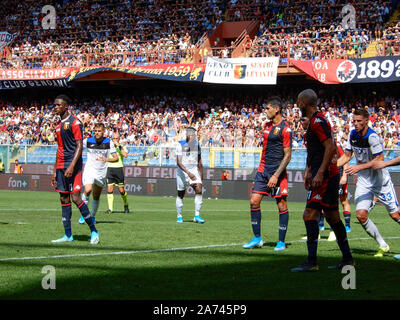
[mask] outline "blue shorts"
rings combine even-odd
[[[252,190],[253,193],[256,193],[270,196],[274,198],[278,198],[289,195],[288,194],[287,175],[285,170],[278,179],[277,186],[274,188],[268,188],[267,185],[273,173],[257,172],[254,181],[254,186]]]
[[[67,169],[56,169],[56,181],[55,192],[66,193],[81,192],[82,182],[82,168],[77,167],[74,171],[71,177],[67,178],[66,176],[65,178],[65,170]]]

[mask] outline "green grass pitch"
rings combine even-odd
[[[0,191],[0,299],[86,299],[189,300],[238,299],[242,300],[267,299],[400,299],[400,261],[393,258],[394,254],[400,254],[400,226],[389,218],[383,206],[376,206],[371,217],[391,247],[391,252],[383,258],[373,258],[378,246],[364,231],[353,213],[352,218],[352,231],[349,235],[350,244],[356,263],[356,288],[345,290],[342,286],[342,279],[347,275],[335,270],[328,270],[328,265],[337,263],[341,256],[336,242],[328,242],[329,226],[321,234],[322,238],[318,246],[319,271],[312,273],[294,273],[289,270],[301,264],[306,256],[306,243],[300,238],[306,234],[302,216],[304,203],[289,202],[290,217],[287,235],[288,249],[279,253],[273,251],[278,235],[278,216],[275,201],[267,200],[262,202],[262,235],[265,245],[261,249],[244,250],[240,246],[252,238],[248,201],[204,199],[201,215],[207,223],[200,225],[192,222],[194,207],[193,198],[184,198],[183,224],[176,224],[175,198],[128,196],[132,214],[122,214],[122,199],[115,193],[114,204],[116,212],[111,215],[104,214],[107,204],[106,195],[102,195],[100,207],[97,216],[97,225],[100,235],[100,244],[90,246],[89,239],[90,234],[88,226],[78,224],[79,212],[73,205],[72,229],[75,241],[67,244],[51,244],[50,240],[59,238],[63,233],[58,193],[11,191]],[[56,273],[56,290],[43,290],[42,285],[42,268],[47,265],[54,266]]]

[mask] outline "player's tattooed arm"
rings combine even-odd
[[[292,148],[290,147],[285,147],[283,148],[284,154],[284,156],[278,168],[275,172],[271,177],[268,182],[267,186],[268,188],[272,188],[276,187],[279,177],[284,171],[289,163],[291,159],[291,154]]]

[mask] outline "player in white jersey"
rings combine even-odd
[[[368,216],[369,210],[376,196],[382,204],[384,204],[388,213],[395,221],[400,222],[399,208],[395,191],[389,172],[386,168],[382,168],[374,170],[374,163],[379,160],[384,161],[382,140],[375,131],[368,127],[369,113],[364,109],[357,109],[353,115],[353,122],[355,129],[351,131],[345,151],[343,156],[340,157],[337,164],[341,166],[349,162],[354,153],[358,165],[349,166],[344,172],[351,175],[357,174],[357,181],[355,194],[356,214],[357,218],[367,233],[377,241],[379,245],[379,250],[375,257],[382,257],[384,253],[389,252],[389,246],[380,234],[376,226]]]
[[[177,183],[177,196],[176,200],[177,218],[178,224],[183,222],[182,216],[183,200],[187,186],[193,187],[195,194],[195,214],[193,222],[204,223],[204,219],[200,217],[200,212],[202,204],[202,177],[203,175],[200,144],[197,139],[196,133],[196,129],[189,127],[186,130],[186,139],[179,141],[176,151],[177,164],[178,168],[176,177]]]
[[[97,123],[94,128],[94,136],[83,140],[83,148],[87,150],[87,160],[84,169],[82,180],[84,187],[84,191],[81,199],[87,204],[90,196],[93,190],[93,197],[92,201],[91,214],[94,218],[98,210],[100,195],[104,186],[106,185],[106,177],[108,162],[115,162],[119,160],[113,143],[109,138],[104,137],[105,131],[105,127],[103,123]],[[82,215],[78,223],[83,224],[84,222]]]

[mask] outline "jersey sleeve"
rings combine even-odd
[[[374,133],[375,134],[371,134],[368,138],[368,140],[370,147],[371,152],[374,157],[382,153],[383,153],[383,146],[380,139],[378,135]]]
[[[292,147],[292,132],[290,128],[291,127],[285,127],[282,133],[282,141],[283,147]]]
[[[352,146],[350,140],[351,142],[352,133],[350,133],[348,138],[347,141],[345,148],[346,151],[348,151],[352,152],[353,150]]]
[[[86,137],[83,141],[83,149],[87,148],[87,139]]]
[[[315,117],[312,121],[310,127],[311,129],[318,138],[320,142],[322,142],[330,138],[331,138],[331,132],[330,127],[326,120],[323,118],[319,117]]]
[[[337,144],[337,148],[339,156],[340,158],[344,153],[342,146],[338,143]]]
[[[81,122],[77,119],[76,118],[72,124],[72,130],[75,140],[82,140],[83,138],[83,126]]]

